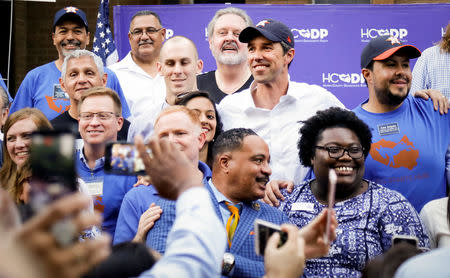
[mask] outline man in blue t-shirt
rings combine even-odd
[[[364,177],[398,191],[404,195],[419,212],[427,201],[446,196],[446,160],[445,156],[450,140],[450,118],[448,114],[441,115],[434,110],[432,101],[415,98],[408,94],[410,89],[412,76],[409,64],[410,59],[419,57],[421,53],[417,48],[411,45],[403,45],[396,37],[388,36],[380,36],[370,41],[363,50],[361,56],[361,69],[369,90],[369,99],[353,110],[357,115],[371,127],[373,135],[370,153],[366,160]]]
[[[26,107],[35,107],[42,111],[47,117],[50,120],[70,109],[70,103],[69,98],[61,88],[59,81],[61,74],[61,69],[65,56],[74,50],[79,49],[85,49],[89,42],[89,38],[88,25],[85,13],[82,10],[75,7],[65,7],[57,12],[54,17],[52,39],[55,46],[58,52],[58,59],[38,67],[30,71],[23,80],[18,90],[11,107],[11,113]],[[116,91],[119,95],[122,103],[123,117],[127,118],[131,115],[119,82],[115,74],[111,71],[105,68],[108,78],[106,86]]]

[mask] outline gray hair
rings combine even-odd
[[[100,76],[103,76],[104,72],[104,68],[102,59],[98,56],[92,52],[87,50],[75,50],[65,56],[61,71],[61,77],[64,82],[65,82],[65,77],[67,70],[67,66],[68,62],[70,59],[84,57],[84,56],[91,57],[96,65],[98,72]]]
[[[155,17],[158,21],[161,26],[162,26],[162,23],[160,18],[158,14],[152,11],[148,10],[142,10],[140,11],[139,11],[133,15],[130,21],[129,29],[131,32],[131,24],[136,17],[143,16],[151,15]]]
[[[9,102],[9,98],[7,93],[5,89],[1,86],[0,87],[0,97],[2,101],[2,107],[0,107],[2,109],[8,108],[10,103]]]
[[[253,24],[252,20],[244,10],[242,9],[237,8],[233,7],[229,7],[227,8],[221,9],[216,12],[214,16],[209,23],[207,28],[208,34],[208,36],[209,40],[212,36],[214,31],[214,27],[218,19],[222,16],[226,14],[233,14],[241,17],[245,22],[247,26],[252,26]]]

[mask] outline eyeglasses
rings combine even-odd
[[[87,121],[91,121],[96,115],[100,121],[106,121],[110,119],[114,116],[118,117],[119,115],[113,112],[83,112],[79,114],[79,116],[80,120]]]
[[[141,37],[144,33],[144,32],[148,35],[146,36],[150,36],[158,32],[164,28],[162,27],[158,29],[154,28],[155,27],[151,27],[144,30],[142,29],[136,29],[132,31],[129,32],[132,36],[137,37]]]
[[[363,148],[361,147],[352,147],[346,148],[338,146],[332,146],[328,147],[320,146],[315,146],[315,148],[327,151],[330,158],[333,158],[338,159],[343,156],[346,151],[351,158],[356,159],[362,158],[363,154]]]

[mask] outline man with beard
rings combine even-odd
[[[89,38],[88,25],[85,13],[82,10],[75,7],[65,7],[57,12],[54,17],[52,39],[55,46],[58,52],[58,59],[54,61],[38,67],[32,70],[27,74],[18,90],[11,107],[11,113],[26,107],[35,107],[42,111],[46,116],[50,120],[70,109],[70,103],[69,98],[60,87],[59,80],[61,73],[61,69],[65,56],[74,50],[81,49],[85,49],[89,42]],[[116,76],[112,71],[105,69],[108,78],[106,86],[117,92],[121,100],[123,117],[130,117],[130,112],[118,80]]]
[[[202,74],[197,77],[199,90],[204,90],[209,92],[213,100],[218,103],[226,96],[243,90],[248,88],[253,80],[250,70],[246,62],[247,58],[247,48],[245,43],[240,42],[238,38],[241,31],[245,28],[254,24],[251,19],[244,10],[233,7],[229,7],[217,11],[208,25],[208,29],[209,47],[216,61],[217,70]]]
[[[363,50],[361,56],[361,68],[369,90],[369,98],[353,111],[372,128],[373,134],[371,150],[366,160],[366,169],[364,177],[368,179],[400,192],[412,203],[416,210],[420,211],[424,204],[428,201],[446,196],[445,156],[450,140],[450,118],[448,114],[441,115],[434,110],[432,101],[414,97],[408,94],[410,89],[412,76],[409,64],[410,59],[419,57],[421,53],[417,48],[411,45],[402,45],[398,38],[390,36],[380,36],[370,41]]]
[[[136,13],[132,18],[130,23],[128,36],[131,49],[127,56],[117,63],[110,66],[110,69],[116,73],[124,90],[125,95],[133,117],[134,118],[147,111],[148,105],[150,105],[155,101],[159,101],[164,99],[164,91],[165,87],[164,80],[159,74],[157,64],[158,59],[163,42],[165,38],[166,30],[162,25],[159,15],[152,11],[144,10]]]

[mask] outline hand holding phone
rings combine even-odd
[[[278,245],[279,248],[286,242],[287,238],[287,233],[281,230],[280,226],[270,222],[265,221],[260,219],[256,219],[254,223],[255,239],[255,252],[259,255],[264,256],[264,252],[267,244],[267,242],[273,233],[280,233],[280,239]]]

